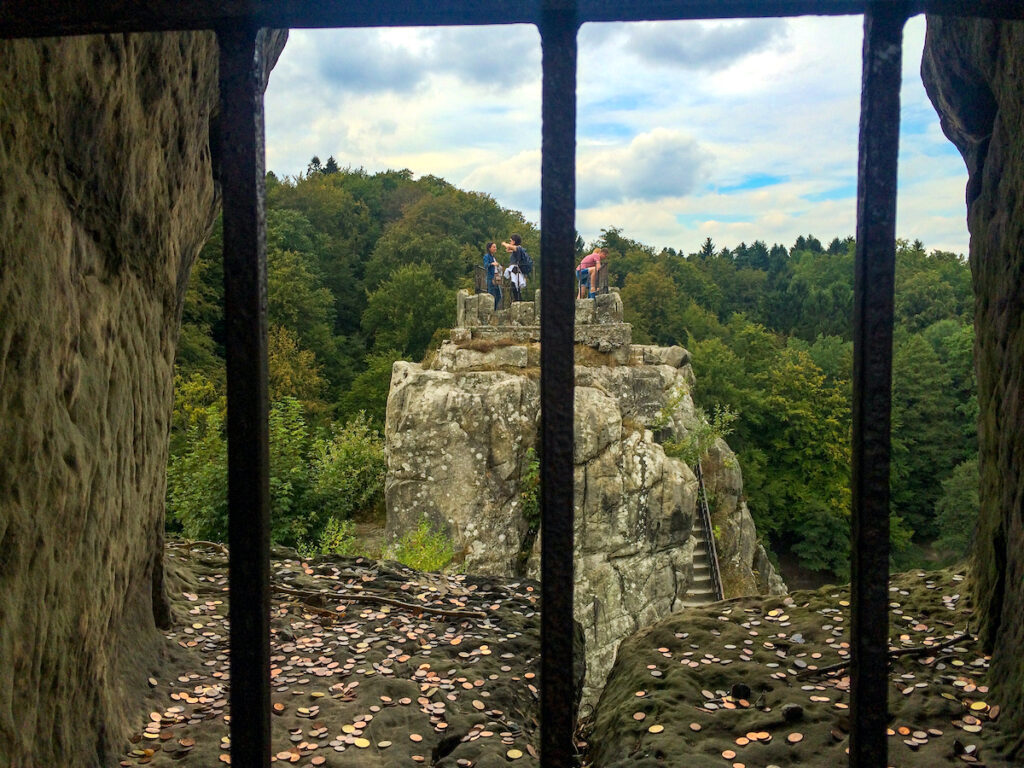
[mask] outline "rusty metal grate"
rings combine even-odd
[[[853,432],[852,675],[850,765],[859,768],[886,767],[886,713],[890,390],[897,162],[903,25],[910,16],[922,13],[1024,20],[1024,4],[1018,0],[482,0],[175,0],[67,2],[63,0],[6,0],[0,7],[0,39],[80,34],[212,29],[218,32],[221,54],[220,82],[228,391],[231,635],[231,730],[234,764],[249,768],[270,765],[268,416],[266,345],[266,288],[262,72],[257,54],[260,28],[455,25],[533,23],[540,29],[543,55],[541,245],[547,264],[540,283],[545,296],[571,296],[574,252],[576,33],[583,22],[863,14],[865,30],[859,155],[854,334]],[[575,765],[572,661],[573,547],[572,451],[573,443],[573,314],[571,302],[542,303],[541,441],[545,461],[542,471],[542,764],[552,768]]]

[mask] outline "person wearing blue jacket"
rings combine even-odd
[[[493,296],[495,301],[495,309],[500,309],[502,302],[502,298],[501,287],[494,282],[495,275],[500,275],[502,268],[494,256],[497,246],[495,242],[488,242],[483,255],[483,263],[486,268],[486,282],[487,292]]]

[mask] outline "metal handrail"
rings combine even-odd
[[[704,484],[701,464],[698,459],[695,467],[698,484],[698,508],[705,533],[705,548],[708,556],[711,573],[712,583],[717,601],[724,599],[724,592],[722,587],[716,543],[715,543],[705,485]]]

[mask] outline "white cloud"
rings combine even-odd
[[[637,135],[627,145],[610,147],[581,146],[577,154],[577,200],[579,206],[586,208],[602,203],[635,199],[652,200],[692,192],[703,179],[710,160],[709,154],[692,138],[680,132],[664,128],[657,128],[649,132]]]
[[[605,227],[620,226],[630,238],[692,251],[709,235],[723,246],[756,239],[791,244],[799,234],[813,233],[825,241],[854,233],[862,23],[858,17],[714,23],[587,24],[579,32],[577,229],[589,240]],[[280,173],[299,173],[313,154],[373,170],[408,167],[417,174],[438,174],[461,186],[487,193],[535,221],[539,216],[540,48],[536,29],[524,26],[293,32],[268,89],[268,167]],[[917,17],[907,24],[902,98],[905,124],[900,160],[899,235],[921,238],[928,247],[967,252],[963,191],[967,179],[962,160],[950,149],[918,77],[924,22]]]
[[[714,70],[722,68],[751,53],[773,46],[786,32],[785,22],[779,19],[763,19],[719,22],[679,22],[641,23],[629,25],[623,48],[646,64],[661,67],[676,67],[689,70]]]

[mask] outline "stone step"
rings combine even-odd
[[[680,601],[682,607],[687,608],[702,607],[716,601],[713,596],[709,596],[708,599],[695,599],[688,597]]]

